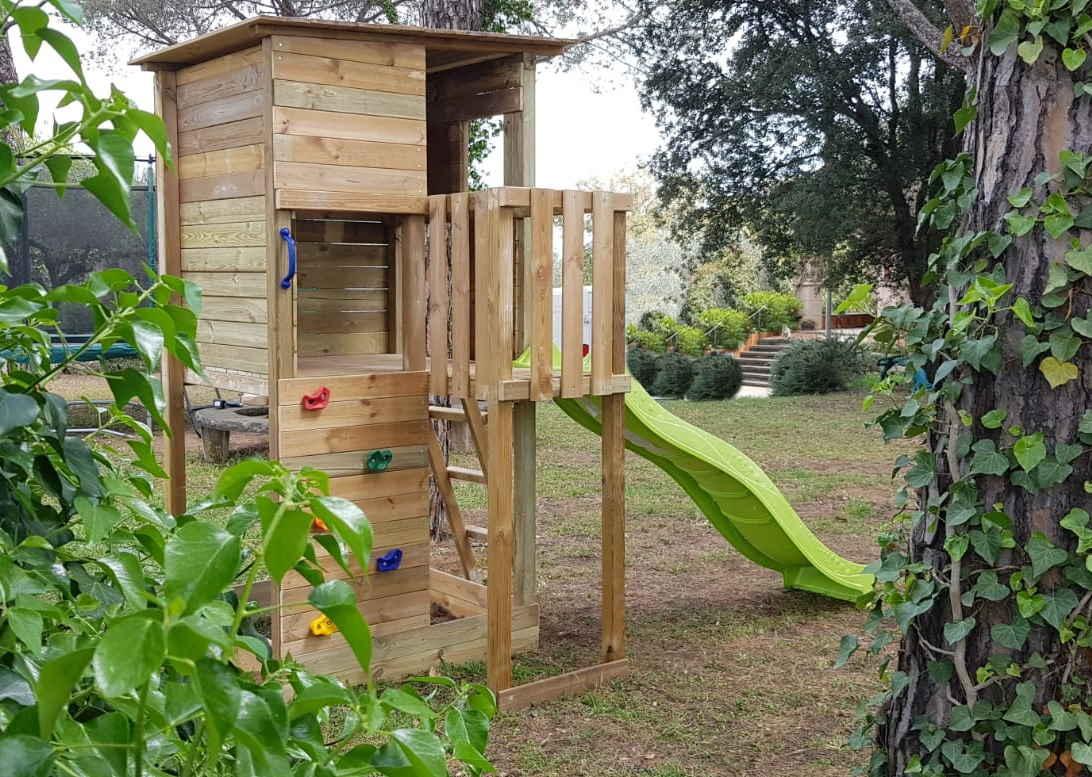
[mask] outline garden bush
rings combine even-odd
[[[631,348],[638,348],[656,353],[662,353],[666,351],[666,342],[665,335],[659,331],[652,331],[640,328],[631,324],[626,327],[626,334],[627,342]]]
[[[707,345],[707,340],[702,329],[696,327],[674,322],[674,325],[667,337],[668,346],[683,354],[696,357],[703,354]]]
[[[726,354],[710,354],[698,360],[694,366],[695,376],[686,398],[693,400],[717,400],[730,399],[739,391],[743,378],[742,370],[735,358]]]
[[[630,373],[642,386],[650,387],[654,384],[657,373],[657,367],[658,355],[650,350],[638,347],[630,349],[627,354],[627,365]]]
[[[719,349],[732,350],[738,349],[742,344],[751,330],[748,314],[742,311],[728,308],[710,308],[699,314],[697,318],[697,323],[704,331],[711,347]]]
[[[660,356],[656,364],[657,374],[651,389],[651,393],[656,396],[680,398],[684,397],[689,389],[693,379],[693,359],[681,353],[671,351]]]
[[[759,291],[747,294],[742,299],[744,309],[750,317],[752,331],[765,332],[779,332],[785,327],[795,327],[802,307],[801,302],[792,294],[770,291]]]
[[[771,369],[771,393],[776,396],[787,396],[801,394],[820,394],[845,390],[865,372],[865,358],[852,341],[830,338],[798,341],[793,343],[778,356]]]

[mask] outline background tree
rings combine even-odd
[[[920,299],[919,283],[933,239],[915,233],[918,212],[926,200],[923,182],[936,162],[955,151],[950,115],[963,96],[963,77],[911,36],[885,6],[864,0],[755,0],[726,4],[713,0],[684,0],[656,6],[631,40],[647,69],[642,85],[644,104],[656,113],[666,143],[651,163],[665,199],[679,208],[681,231],[701,235],[704,248],[711,256],[734,243],[745,226],[763,247],[772,278],[795,274],[798,256],[840,257],[827,262],[833,283],[844,277],[886,275],[890,281],[905,284]]]

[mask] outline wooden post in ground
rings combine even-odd
[[[514,508],[514,591],[517,604],[524,605],[537,601],[536,502],[536,418],[534,402],[517,402],[513,412],[514,477],[515,481]],[[504,115],[504,185],[509,186],[535,186],[535,64],[532,58],[524,57],[521,74],[521,87],[523,91],[523,110]],[[523,219],[523,229],[518,230],[515,263],[522,271],[521,287],[525,294],[535,287],[528,283],[529,267],[526,248],[531,243],[529,219]],[[514,356],[522,352],[529,344],[527,337],[531,307],[526,299],[520,301],[521,321],[517,322],[518,337],[514,343]]]
[[[171,514],[177,515],[186,512],[186,477],[185,444],[186,425],[184,401],[184,367],[176,357],[165,354],[162,363],[162,377],[166,403],[166,417],[169,435],[164,441],[164,468],[168,476],[165,486],[166,506]],[[157,228],[159,263],[159,271],[164,274],[181,276],[179,180],[176,167],[168,167],[162,153],[156,159]],[[177,153],[178,141],[176,93],[176,77],[174,71],[160,71],[155,74],[155,99],[157,112],[163,119],[172,153]]]
[[[602,506],[602,626],[601,657],[604,662],[614,661],[625,657],[625,518],[624,495],[624,394],[610,394],[602,398]]]

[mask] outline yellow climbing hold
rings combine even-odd
[[[325,615],[320,615],[310,622],[310,631],[313,636],[327,636],[336,632],[338,627]]]

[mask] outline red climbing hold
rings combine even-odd
[[[301,399],[301,404],[304,410],[320,410],[326,408],[329,402],[331,392],[327,387],[323,386],[309,394],[305,394]]]

